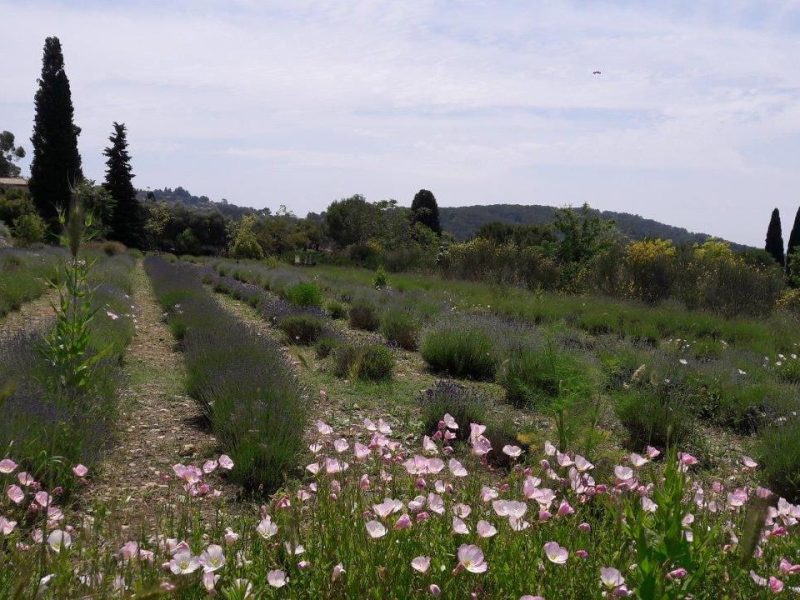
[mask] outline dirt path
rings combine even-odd
[[[50,289],[38,298],[25,303],[18,310],[10,312],[4,317],[0,319],[0,345],[19,333],[31,331],[40,328],[53,319],[54,315],[52,303],[57,301],[57,291]]]
[[[204,428],[202,414],[194,401],[184,394],[185,369],[181,354],[175,350],[172,336],[162,320],[162,310],[155,298],[148,278],[139,262],[135,269],[133,298],[138,318],[138,328],[126,354],[123,386],[119,401],[120,413],[118,418],[119,432],[112,448],[97,471],[82,500],[86,508],[97,502],[114,507],[123,528],[151,529],[156,513],[168,504],[174,503],[179,489],[174,481],[172,466],[176,463],[200,465],[206,458],[217,458],[219,451],[215,437]],[[211,480],[229,499],[235,494],[235,487],[222,485],[219,477],[212,476]],[[208,501],[209,509],[213,510],[212,502]]]

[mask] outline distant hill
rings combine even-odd
[[[542,224],[551,223],[554,219],[556,208],[551,206],[533,205],[496,204],[459,207],[439,207],[440,222],[443,229],[450,232],[459,240],[469,239],[484,224],[495,221],[511,224]],[[701,243],[713,236],[707,234],[691,232],[683,228],[673,226],[632,214],[610,211],[598,211],[603,218],[613,220],[621,232],[628,237],[635,240],[649,237],[673,240],[675,244],[686,243]],[[731,243],[732,247],[742,250],[747,247],[739,244]]]
[[[152,193],[156,200],[172,205],[181,205],[193,210],[214,210],[229,218],[238,219],[248,214],[263,214],[266,209],[256,209],[249,207],[243,207],[228,203],[224,198],[218,202],[210,200],[207,196],[196,196],[180,186],[173,189],[169,188],[157,189],[145,191],[137,190],[137,196],[140,201],[144,202],[147,198],[148,193]]]

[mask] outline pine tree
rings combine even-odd
[[[788,242],[786,254],[787,262],[787,271],[789,266],[789,258],[796,250],[800,250],[800,208],[798,208]]]
[[[31,171],[30,189],[36,208],[53,232],[58,229],[58,214],[69,206],[71,187],[83,179],[80,156],[77,143],[80,130],[73,122],[74,113],[69,81],[64,70],[64,60],[59,39],[55,37],[48,37],[45,41],[39,87],[35,95],[35,118],[32,138],[33,152]]]
[[[104,186],[115,202],[115,207],[111,218],[109,237],[119,241],[131,247],[141,247],[144,237],[144,213],[136,195],[136,191],[132,183],[133,174],[128,149],[126,128],[124,124],[113,122],[114,131],[109,138],[111,145],[104,150],[107,168]]]
[[[784,245],[782,235],[782,230],[779,210],[775,208],[772,213],[766,236],[765,250],[770,253],[777,262],[783,267],[785,264]]]
[[[429,190],[421,189],[415,196],[412,202],[411,208],[412,212],[412,219],[414,223],[418,222],[426,226],[436,233],[441,235],[441,230],[438,207],[435,197]]]

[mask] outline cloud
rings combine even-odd
[[[102,150],[114,119],[127,123],[139,186],[184,186],[196,193],[256,206],[288,204],[297,212],[323,209],[332,199],[357,192],[409,202],[416,188],[432,188],[443,205],[507,202],[557,204],[588,201],[602,208],[637,211],[672,223],[759,244],[772,206],[794,213],[800,168],[800,75],[794,64],[800,52],[800,9],[797,2],[682,2],[665,8],[632,3],[435,1],[273,2],[237,1],[26,3],[0,1],[0,11],[12,26],[3,36],[4,55],[13,57],[0,74],[2,126],[27,139],[32,126],[32,101],[44,37],[55,34],[62,39],[81,133],[81,149],[88,174],[102,179]]]

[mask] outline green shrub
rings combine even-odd
[[[794,503],[800,501],[800,421],[794,420],[781,426],[765,429],[759,442],[758,455],[762,476],[766,485],[775,493]]]
[[[318,359],[323,359],[328,357],[332,353],[335,348],[339,346],[340,342],[337,338],[330,336],[325,336],[318,339],[315,345],[315,354]]]
[[[46,225],[42,218],[36,213],[30,213],[22,215],[13,221],[13,231],[15,239],[22,245],[29,245],[43,241],[46,231]]]
[[[451,380],[439,380],[432,387],[425,390],[418,395],[417,402],[421,409],[424,432],[431,436],[437,431],[439,422],[445,414],[450,414],[460,427],[455,432],[458,439],[464,441],[468,439],[470,434],[470,423],[485,423],[488,402],[484,395],[475,389]]]
[[[589,376],[590,369],[573,354],[557,349],[552,342],[540,348],[517,348],[512,351],[499,376],[499,383],[505,388],[507,400],[515,406],[530,406],[549,403],[556,398],[590,398],[594,392],[593,384]]]
[[[341,302],[335,301],[330,301],[327,305],[327,310],[331,317],[332,318],[337,320],[346,318],[348,314],[347,308]]]
[[[321,291],[317,284],[312,282],[301,282],[286,288],[284,293],[287,300],[296,305],[306,307],[321,307],[323,303],[323,296]]]
[[[355,380],[364,380],[379,381],[391,378],[395,363],[393,353],[384,346],[375,344],[367,345],[360,345],[346,344],[335,348],[333,353],[335,374],[339,377]]]
[[[780,364],[776,363],[775,371],[778,378],[782,381],[793,384],[800,384],[800,360],[788,358],[780,361]]]
[[[416,318],[410,313],[406,311],[395,309],[389,309],[382,315],[380,328],[381,332],[388,341],[395,343],[402,348],[411,351],[417,350],[418,342],[418,332],[419,326]]]
[[[351,327],[368,331],[376,331],[380,325],[380,321],[375,307],[369,302],[365,300],[355,300],[351,306],[349,313],[349,323]]]
[[[388,285],[388,281],[387,277],[386,272],[383,266],[379,266],[376,272],[374,280],[374,287],[380,289],[384,288]]]
[[[314,342],[321,334],[323,330],[323,324],[320,318],[310,315],[299,314],[301,315],[291,315],[281,318],[278,322],[278,326],[286,335],[291,344],[309,345]]]
[[[454,377],[471,378],[479,380],[488,380],[494,378],[499,362],[498,353],[494,342],[490,336],[482,330],[463,326],[459,327],[441,327],[431,331],[426,335],[421,348],[422,357],[434,372],[447,373]]]
[[[695,359],[702,361],[709,361],[719,359],[722,355],[725,348],[725,345],[719,340],[711,338],[701,338],[693,343],[691,346],[691,350]]]
[[[642,450],[647,444],[660,448],[673,447],[682,448],[690,438],[695,427],[693,418],[684,405],[674,401],[668,396],[664,396],[645,389],[633,389],[616,394],[616,414],[629,435],[631,447]]]

